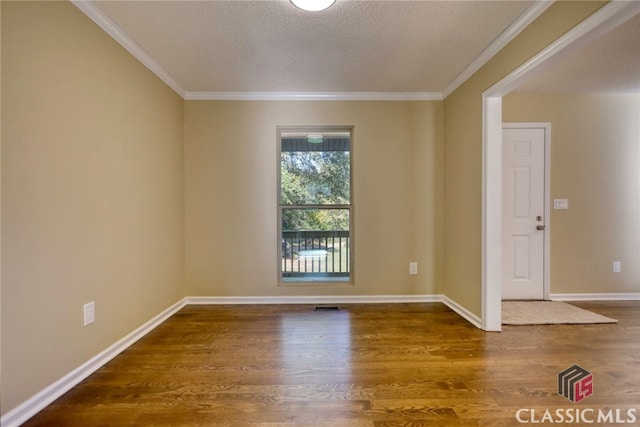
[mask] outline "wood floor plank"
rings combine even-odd
[[[441,304],[346,304],[338,311],[314,311],[312,305],[206,306],[187,306],[26,423],[25,426],[230,426],[286,427],[309,426],[365,427],[401,426],[516,426],[515,412],[520,408],[535,408],[539,411],[581,407],[636,409],[640,419],[640,302],[590,302],[575,304],[619,320],[618,324],[595,325],[505,326],[502,333],[483,333]],[[577,405],[557,394],[557,374],[575,363],[594,374],[594,394]]]

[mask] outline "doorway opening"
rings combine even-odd
[[[585,43],[612,30],[640,12],[640,4],[635,2],[611,2],[604,6],[591,16],[558,39],[483,93],[483,117],[482,238],[482,329],[488,331],[501,331],[502,275],[502,97],[521,85],[524,81],[540,70],[541,66],[555,59],[562,51],[579,43]]]

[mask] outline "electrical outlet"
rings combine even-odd
[[[620,273],[621,271],[621,262],[619,261],[614,261],[613,264],[613,272],[616,273]]]
[[[418,263],[416,262],[410,262],[409,269],[409,274],[412,275],[417,275],[418,273]]]
[[[92,302],[88,303],[83,306],[84,322],[84,326],[87,326],[95,322],[95,302]]]

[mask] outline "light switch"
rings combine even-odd
[[[417,275],[418,273],[418,263],[416,262],[410,262],[409,267],[409,274],[412,275]]]
[[[568,199],[554,199],[553,206],[555,211],[556,210],[566,210],[569,208],[568,205]]]
[[[95,302],[92,302],[88,303],[83,306],[84,322],[84,326],[87,326],[95,322]]]
[[[621,273],[621,262],[619,261],[614,261],[613,264],[613,272],[616,273]]]

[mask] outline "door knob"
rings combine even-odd
[[[544,230],[545,228],[545,226],[543,225],[537,225],[536,228],[536,230]]]

